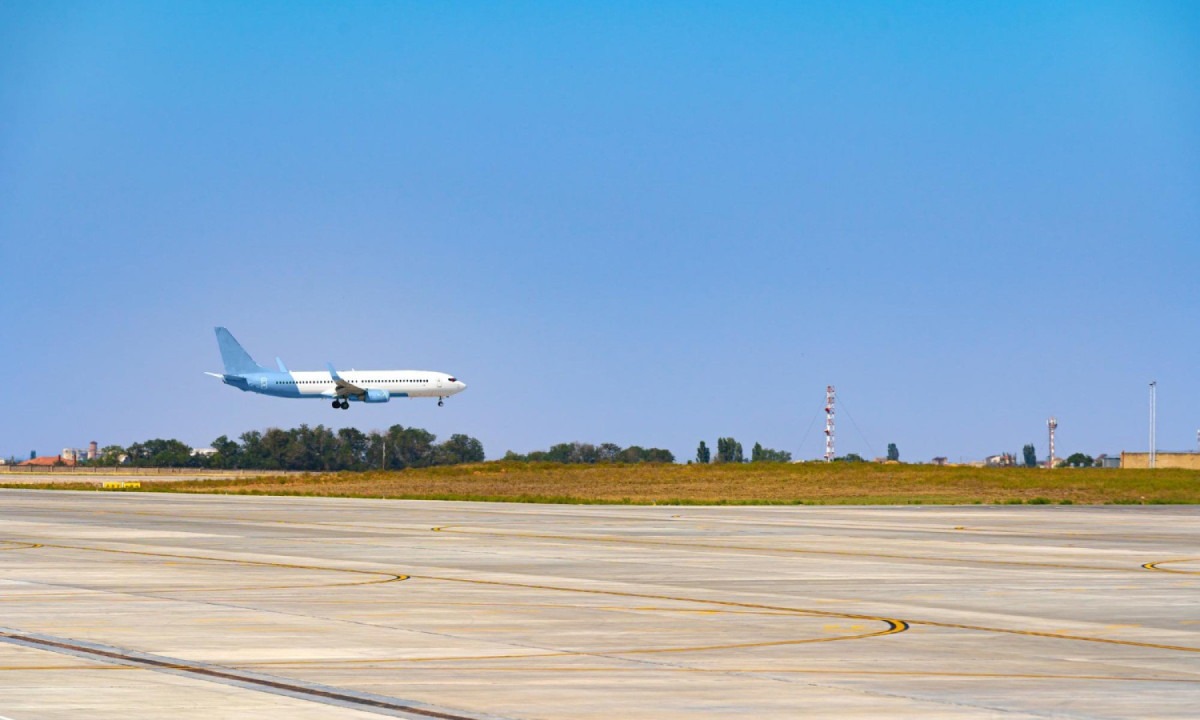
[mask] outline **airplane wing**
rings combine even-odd
[[[365,390],[342,379],[331,363],[327,364],[331,377],[335,383],[334,395],[338,397],[362,397],[366,395]]]

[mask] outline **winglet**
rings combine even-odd
[[[327,362],[327,367],[333,380],[338,381],[342,380],[331,362]]]
[[[286,367],[281,358],[276,357],[276,361],[280,372],[287,374],[289,372]]]

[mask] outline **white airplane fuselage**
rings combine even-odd
[[[278,371],[257,364],[225,328],[217,327],[216,335],[225,373],[206,373],[239,390],[283,398],[312,398],[330,400],[335,408],[347,409],[350,401],[369,403],[383,403],[395,398],[437,398],[439,407],[445,398],[463,391],[467,384],[444,372],[414,370],[338,371],[330,364],[328,371],[309,371],[291,372],[277,359]]]
[[[388,398],[447,397],[462,391],[466,387],[464,383],[445,373],[429,371],[401,370],[352,371],[337,371],[341,379],[368,392],[373,390],[386,392]],[[269,371],[222,376],[225,382],[243,390],[278,397],[332,399],[337,396],[337,384],[329,371],[316,371],[278,372]]]

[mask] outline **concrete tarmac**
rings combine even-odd
[[[1120,506],[818,507],[673,507],[579,506],[0,490],[0,716],[14,720],[163,718],[606,718],[1196,718],[1200,706],[1200,508]]]

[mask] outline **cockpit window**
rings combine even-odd
[[[457,381],[455,377],[449,377],[448,380],[450,382],[455,382]]]

